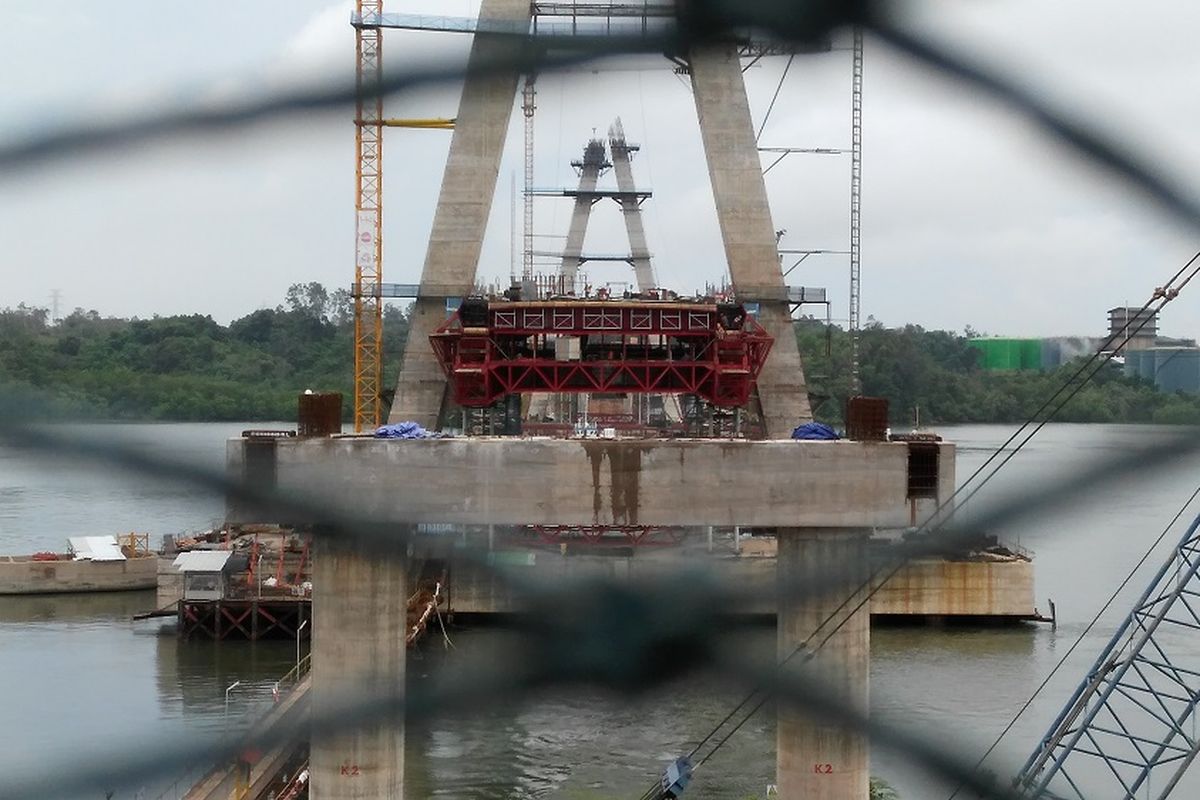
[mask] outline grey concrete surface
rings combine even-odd
[[[519,77],[516,70],[478,69],[480,63],[494,63],[521,45],[510,38],[477,34],[474,40],[421,278],[421,293],[463,296],[473,287]],[[444,299],[424,296],[415,302],[389,422],[413,420],[432,430],[437,426],[447,382],[427,339],[446,319]],[[528,21],[531,8],[528,0],[481,0],[479,21]]]
[[[123,561],[104,562],[85,560],[34,561],[24,556],[0,556],[0,596],[11,595],[118,591],[153,589],[157,584],[157,555],[128,558]]]
[[[801,597],[782,592],[777,620],[778,656],[781,662],[789,658],[803,641],[818,652],[806,664],[801,657],[792,658],[782,669],[795,670],[824,686],[826,697],[865,717],[869,710],[870,628],[867,607],[851,613],[865,595],[870,570],[868,554],[869,531],[799,528],[779,532],[778,576],[782,587],[811,585],[819,581],[829,584],[828,591]],[[813,714],[808,714],[782,700],[777,705],[777,783],[780,800],[864,800],[869,794],[869,737]],[[814,636],[822,622],[848,599],[843,611]],[[840,576],[836,586],[829,580],[832,575]],[[837,622],[847,621],[833,633]]]
[[[606,157],[602,140],[592,139],[585,145],[577,194],[574,201],[572,213],[564,248],[560,271],[566,280],[566,285],[573,287],[576,282],[591,212],[597,198],[590,194],[595,192],[601,169],[604,165]]]
[[[954,562],[926,558],[909,563],[877,589],[870,602],[870,614],[891,617],[954,617],[991,618],[997,621],[1034,618],[1036,612],[1032,563],[1024,561],[996,562]],[[730,554],[709,557],[702,553],[686,553],[672,547],[646,547],[632,555],[567,553],[545,548],[530,552],[526,562],[504,568],[525,585],[544,582],[548,584],[601,577],[648,584],[661,575],[703,569],[733,589],[755,593],[747,605],[728,609],[735,613],[772,615],[776,612],[775,584],[778,558],[766,556],[737,557]],[[451,562],[450,610],[457,614],[512,614],[527,608],[513,584],[474,562],[460,559]],[[722,543],[728,553],[728,541]]]
[[[229,477],[274,484],[282,491],[347,512],[401,522],[483,524],[596,524],[863,527],[902,527],[908,524],[907,446],[901,443],[692,440],[603,440],[468,438],[402,441],[357,437],[276,440],[273,458],[256,457],[251,468],[245,458],[246,440],[233,438],[228,445]],[[942,497],[948,497],[953,482],[953,444],[942,444]],[[230,522],[261,521],[261,512],[232,505],[227,511]],[[314,521],[297,514],[293,521]],[[269,473],[265,479],[250,470]]]
[[[358,552],[338,538],[325,536],[315,540],[312,660],[312,708],[315,715],[324,715],[352,698],[360,701],[366,693],[392,694],[404,692],[406,664],[407,559]],[[369,723],[348,732],[332,733],[319,729],[313,731],[310,756],[312,800],[357,800],[404,797],[404,728],[402,713],[394,719]]]
[[[949,561],[925,559],[910,562],[890,577],[871,599],[872,613],[894,616],[961,617],[1017,617],[1032,618],[1040,615],[1036,602],[1033,562],[1019,560],[995,562],[983,561]]]
[[[762,293],[779,297],[785,285],[779,263],[775,234],[740,62],[734,45],[715,44],[696,47],[689,53],[694,98],[730,276],[742,299],[753,300]],[[768,437],[786,437],[794,426],[812,419],[802,364],[786,303],[762,300],[759,320],[776,341],[758,380],[758,394]]]
[[[623,192],[627,192],[630,196],[619,199],[630,245],[631,259],[639,291],[647,291],[657,287],[653,270],[641,213],[641,205],[634,195],[636,187],[632,171],[632,152],[624,134],[619,118],[609,130],[611,160],[618,187]]]

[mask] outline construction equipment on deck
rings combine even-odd
[[[698,301],[603,300],[566,298],[543,301],[516,301],[471,297],[430,337],[431,345],[449,379],[455,403],[467,407],[487,407],[508,396],[524,393],[687,393],[722,407],[746,406],[774,340],[741,304]]]

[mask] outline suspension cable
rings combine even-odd
[[[759,140],[767,124],[789,71],[795,58],[795,53],[792,53],[789,57],[781,74],[780,78],[756,135],[755,139],[756,145]]]
[[[1161,286],[1156,287],[1147,301],[1132,318],[1127,317],[1120,329],[1113,331],[1094,353],[1007,439],[946,500],[939,504],[914,533],[939,531],[953,516],[953,511],[970,500],[1071,400],[1116,356],[1116,350],[1108,350],[1123,334],[1127,339],[1138,334],[1153,318],[1145,313],[1153,307],[1154,315],[1178,295],[1200,271],[1195,264],[1200,258],[1199,250]],[[824,618],[811,634],[798,644],[775,668],[780,669],[802,652],[806,652],[805,663],[811,660],[834,635],[870,601],[880,588],[907,564],[908,558],[902,557],[895,564],[873,570],[869,577]],[[689,758],[716,736],[722,726],[757,696],[763,694],[761,698],[708,753],[697,762],[695,768],[702,766],[742,727],[751,719],[770,697],[770,693],[754,688],[689,754]],[[956,497],[1011,445],[1031,425],[1035,426],[945,517],[940,513],[953,503]],[[810,650],[809,643],[865,589],[865,596]],[[1072,384],[1098,361],[1098,365],[1073,388]],[[642,799],[654,798],[656,789],[652,788]],[[1048,408],[1049,412],[1040,422],[1034,423]],[[1126,333],[1134,322],[1139,323],[1131,332]],[[1056,402],[1070,388],[1069,393]],[[1173,285],[1182,278],[1178,286]]]
[[[1127,317],[1124,325],[1112,333],[1082,365],[1007,439],[944,501],[940,503],[914,533],[932,532],[943,528],[952,518],[957,508],[969,501],[1072,399],[1076,396],[1099,371],[1115,357],[1117,351],[1107,349],[1124,334],[1129,338],[1138,334],[1152,319],[1145,313],[1158,301],[1154,311],[1155,315],[1182,290],[1200,271],[1200,267],[1194,266],[1200,258],[1199,250],[1162,286],[1155,289],[1150,298],[1131,319]],[[864,589],[868,589],[885,568],[880,568],[825,618],[807,639],[800,644],[801,648],[852,601],[854,596]],[[1009,445],[1040,416],[1085,372],[1101,358],[1100,364],[1075,385],[1014,448],[1008,450]],[[1007,455],[956,505],[955,498],[991,464],[1003,453]],[[874,595],[880,587],[907,563],[906,557],[898,563],[852,611],[851,615]],[[1178,287],[1171,287],[1190,267],[1191,271]],[[1131,333],[1125,333],[1135,320],[1139,323]],[[950,511],[944,517],[941,512],[949,507]]]
[[[1141,321],[1138,327],[1125,338],[1130,338],[1138,333],[1150,320],[1145,314],[1157,300],[1159,305],[1153,310],[1157,313],[1185,287],[1198,272],[1194,269],[1188,274],[1181,285],[1173,288],[1172,284],[1183,276],[1200,258],[1198,251],[1162,286],[1155,289],[1150,298],[1139,310],[1132,320],[1127,317],[1124,325],[1112,333],[1063,385],[1048,399],[959,486],[934,512],[934,516],[946,506],[952,504],[956,497],[977,477],[1079,377],[1108,350],[1101,367],[1115,357],[1117,351],[1108,349],[1125,334],[1130,324],[1135,320]],[[1068,401],[1097,373],[1097,369],[1078,386],[1067,399]],[[1034,433],[1047,423],[1065,402],[1057,407],[1046,419],[1040,423]],[[1024,443],[1024,440],[1002,463],[1006,463]],[[985,484],[994,472],[983,480]],[[965,498],[970,499],[977,489]]]

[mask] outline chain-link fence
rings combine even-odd
[[[536,606],[557,611],[517,625],[519,657],[501,660],[464,658],[449,666],[442,677],[409,692],[371,693],[314,718],[311,724],[329,732],[405,716],[411,721],[449,713],[471,712],[557,686],[596,685],[637,696],[699,671],[708,669],[754,687],[752,701],[734,710],[754,713],[769,697],[869,735],[873,745],[902,753],[910,762],[985,798],[1015,797],[1003,770],[978,771],[978,753],[949,750],[926,731],[873,719],[831,701],[818,683],[798,671],[749,666],[729,639],[738,622],[720,612],[760,596],[762,587],[731,586],[702,570],[665,574],[651,587],[604,580],[566,586],[520,585]],[[751,31],[778,43],[813,43],[858,26],[873,42],[987,95],[1049,137],[1073,149],[1188,227],[1200,227],[1200,203],[1162,177],[1166,171],[1120,141],[1108,138],[1045,99],[906,25],[905,3],[706,0],[687,4],[676,28],[628,36],[542,35],[540,45],[478,68],[550,71],[621,53],[685,53],[698,44]],[[0,440],[30,452],[69,453],[82,469],[122,471],[228,496],[270,518],[285,508],[289,516],[325,520],[317,535],[353,541],[363,548],[392,556],[405,553],[409,520],[402,513],[388,519],[364,518],[318,504],[311,498],[243,484],[187,461],[151,456],[135,448],[91,441],[27,422],[40,397],[9,393],[0,402],[7,411],[0,423]],[[229,106],[208,105],[72,127],[0,146],[0,176],[28,175],[50,165],[102,159],[118,148],[202,130],[237,132],[257,122],[347,106],[355,99],[350,81],[333,88],[299,88]],[[949,526],[946,514],[892,551],[893,566],[930,552],[944,553],[976,542],[978,532],[1031,519],[1130,478],[1175,470],[1200,448],[1200,437],[1186,431],[1029,490],[1021,499],[972,512],[968,525]],[[215,762],[235,756],[240,743],[215,736],[207,741],[156,739],[78,754],[62,769],[13,772],[0,777],[0,797],[41,798],[181,772],[201,758]],[[971,478],[955,501],[961,505],[1034,434],[1101,363],[1090,363]],[[383,92],[392,93],[463,79],[462,63],[434,63],[384,78]],[[808,638],[805,657],[817,651],[863,599],[857,592]],[[833,574],[823,583],[779,587],[780,596],[813,597],[845,581],[846,574]],[[1190,265],[1163,284],[1146,305],[1160,308],[1187,285]],[[486,551],[467,549],[459,555],[491,570]],[[277,729],[256,743],[262,748],[296,733]],[[501,579],[520,584],[511,571]]]

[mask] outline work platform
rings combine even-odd
[[[500,550],[490,559],[501,568],[489,569],[467,559],[451,561],[449,609],[456,619],[483,622],[496,618],[514,618],[529,612],[530,602],[518,588],[598,579],[621,580],[633,585],[652,585],[658,577],[684,570],[703,570],[710,579],[741,593],[741,602],[728,608],[730,615],[769,618],[777,616],[775,537],[755,537],[745,543],[747,549],[767,543],[771,553],[731,554],[725,542],[723,553],[688,552],[683,545],[621,548],[617,553],[582,549]],[[1033,562],[1019,557],[1004,559],[970,558],[952,559],[927,557],[911,561],[886,580],[875,579],[869,609],[872,623],[907,625],[929,623],[996,625],[1047,621],[1035,604]],[[893,566],[885,553],[873,553],[872,566],[877,575]],[[476,536],[476,546],[487,548]]]
[[[177,607],[178,630],[182,639],[203,638],[221,641],[229,638],[256,641],[265,637],[296,641],[311,615],[311,600],[306,597],[253,597],[249,598],[228,598],[204,601],[181,599]]]
[[[497,437],[397,440],[358,436],[322,438],[230,439],[226,448],[229,478],[271,488],[342,515],[400,523],[692,526],[898,528],[909,526],[915,502],[920,515],[954,493],[954,444],[938,443],[937,475],[910,474],[910,443],[900,442],[675,439],[671,440],[624,440]],[[227,510],[229,523],[261,521],[261,513],[234,503]],[[306,523],[327,521],[284,508],[276,521]],[[912,497],[913,483],[935,481],[937,497]]]
[[[465,298],[457,311],[430,338],[431,345],[448,379],[454,401],[465,407],[488,407],[505,398],[524,393],[586,393],[689,394],[721,407],[745,407],[774,341],[740,304],[693,301],[645,301],[556,299],[532,302],[485,298]]]
[[[655,3],[645,4],[623,3],[608,4],[532,3],[529,20],[490,19],[399,13],[351,14],[351,25],[360,29],[387,29],[501,36],[533,43],[562,47],[576,40],[585,45],[607,39],[612,47],[637,52],[639,40],[651,44],[672,44],[681,34],[675,4]],[[830,52],[832,40],[797,41],[768,38],[756,31],[744,30],[732,36],[741,57],[756,57]]]

